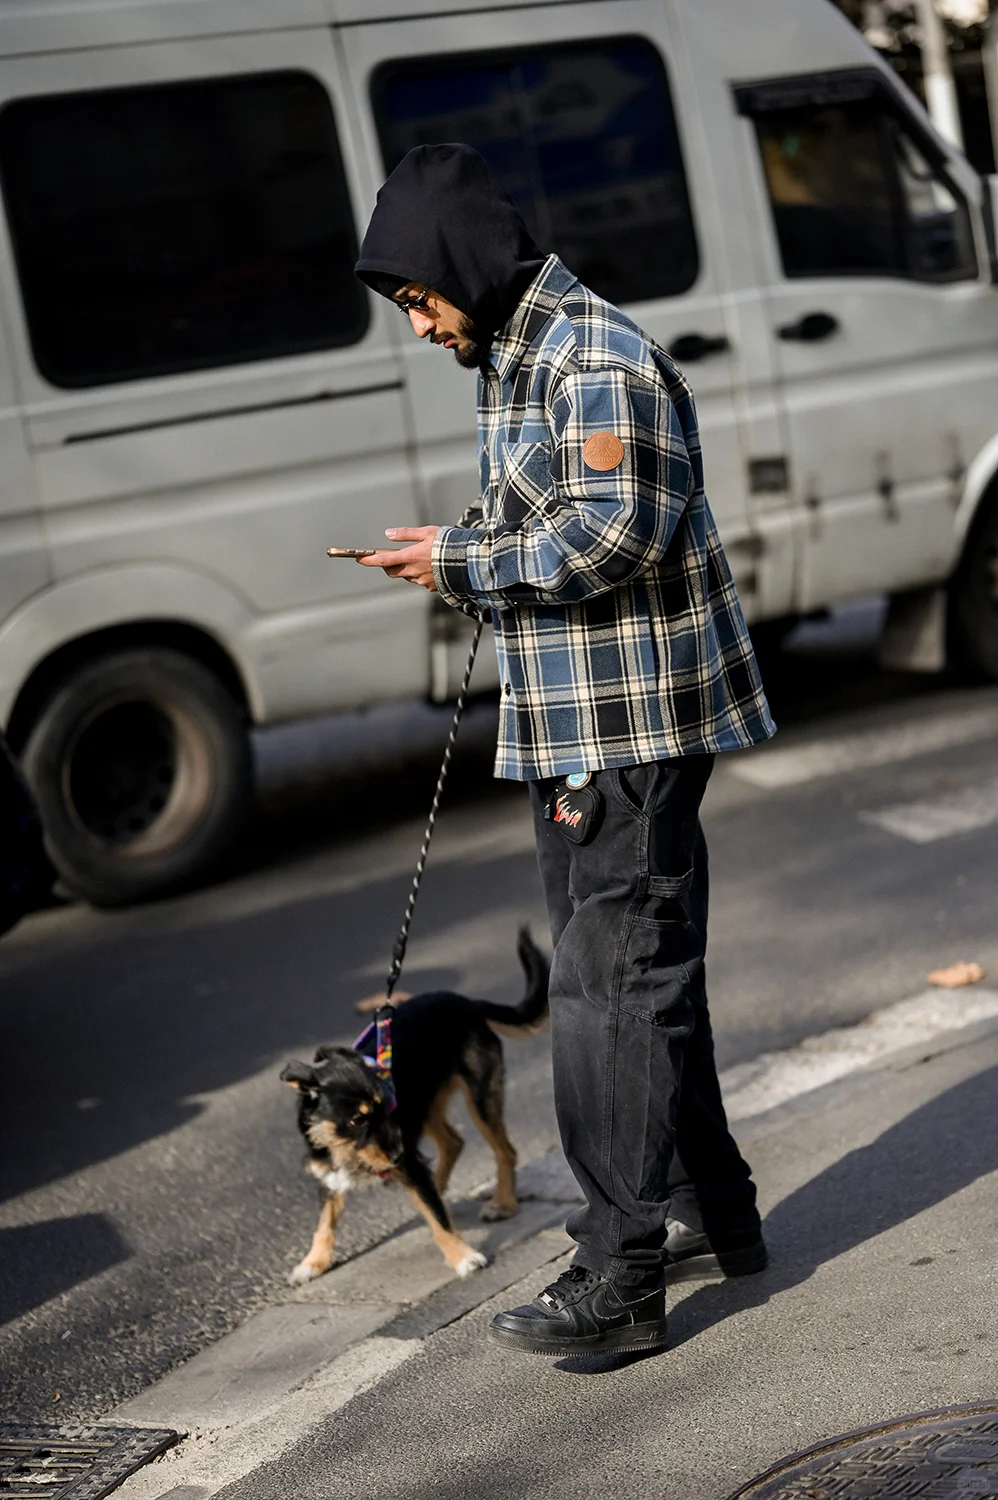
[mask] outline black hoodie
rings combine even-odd
[[[376,292],[389,297],[408,281],[431,288],[469,317],[480,333],[494,335],[506,324],[526,290],[543,265],[546,258],[531,236],[519,212],[488,163],[475,149],[461,143],[417,147],[409,151],[381,187],[356,267],[357,276]]]

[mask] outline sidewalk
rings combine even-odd
[[[524,1171],[536,1190],[483,1276],[459,1284],[439,1274],[417,1229],[348,1264],[282,1308],[268,1309],[272,1329],[246,1327],[108,1418],[137,1424],[183,1426],[193,1436],[121,1487],[122,1500],[269,1500],[332,1494],[339,1500],[477,1500],[481,1497],[722,1500],[785,1455],[838,1435],[919,1410],[998,1398],[994,1317],[998,1223],[998,1021],[980,1017],[998,997],[978,989],[966,1001],[971,1024],[878,1056],[873,1064],[742,1120],[738,1127],[760,1185],[772,1266],[756,1278],[679,1283],[670,1296],[671,1348],[660,1356],[625,1365],[595,1360],[549,1362],[496,1349],[484,1333],[494,1310],[528,1298],[564,1264],[563,1198],[572,1192],[552,1162]]]

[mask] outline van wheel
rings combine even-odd
[[[993,681],[998,681],[998,497],[993,497],[980,508],[971,528],[960,564],[950,584],[950,613],[955,660]]]
[[[50,855],[68,887],[99,906],[123,904],[171,891],[210,871],[230,847],[246,816],[252,792],[252,765],[247,723],[240,707],[211,671],[182,653],[164,648],[119,651],[86,663],[64,679],[37,719],[25,746],[23,766],[38,802]]]

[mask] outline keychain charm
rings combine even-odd
[[[572,773],[555,784],[545,807],[544,818],[557,825],[561,833],[570,841],[578,845],[586,845],[595,837],[602,821],[605,805],[602,793],[592,784],[592,772]]]

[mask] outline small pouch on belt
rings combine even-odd
[[[545,818],[557,825],[566,838],[578,845],[588,844],[595,836],[603,819],[605,804],[602,793],[592,783],[592,772],[572,773],[556,782],[545,806]]]

